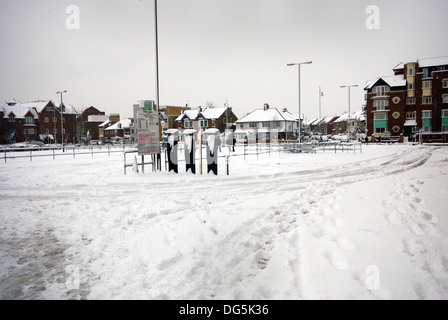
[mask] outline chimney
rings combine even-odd
[[[287,108],[285,106],[283,109],[283,112],[288,112]]]
[[[268,110],[269,108],[269,104],[265,103],[264,106],[264,111]]]

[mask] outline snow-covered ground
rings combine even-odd
[[[230,176],[225,175],[225,159],[219,159],[220,176],[187,174],[180,163],[180,173],[134,173],[130,167],[126,176],[123,172],[123,154],[53,158],[14,159],[0,165],[0,299],[303,299],[448,299],[448,220],[447,203],[448,147],[399,145],[368,145],[360,152],[301,154],[273,153],[256,156],[230,157]]]

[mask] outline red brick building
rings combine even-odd
[[[13,100],[0,107],[0,144],[5,144],[17,142],[36,141],[40,141],[46,143],[61,143],[63,135],[65,143],[76,143],[77,121],[78,114],[74,107],[64,103],[61,114],[60,105],[50,100],[42,100],[24,103]]]
[[[393,76],[380,77],[369,83],[365,89],[366,93],[367,119],[368,135],[376,137],[396,137],[403,136],[418,140],[420,135],[426,141],[432,142],[441,141],[447,142],[448,137],[448,56],[443,57],[420,59],[415,62],[401,63],[395,67]]]

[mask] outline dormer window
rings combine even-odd
[[[32,117],[26,117],[25,120],[25,125],[33,125],[34,123],[34,118]]]
[[[15,115],[14,114],[10,114],[9,118],[9,122],[15,122]]]
[[[385,86],[379,86],[375,88],[376,95],[379,96],[386,96],[386,94],[390,91],[389,87]]]

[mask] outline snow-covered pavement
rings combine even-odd
[[[167,173],[135,174],[128,168],[128,175],[123,175],[123,155],[119,153],[99,157],[53,158],[19,159],[0,164],[0,299],[448,299],[448,214],[446,209],[448,164],[448,147],[399,145],[363,146],[363,152],[300,154],[276,153],[230,158],[230,176],[225,175],[225,159],[219,159],[220,176]]]

